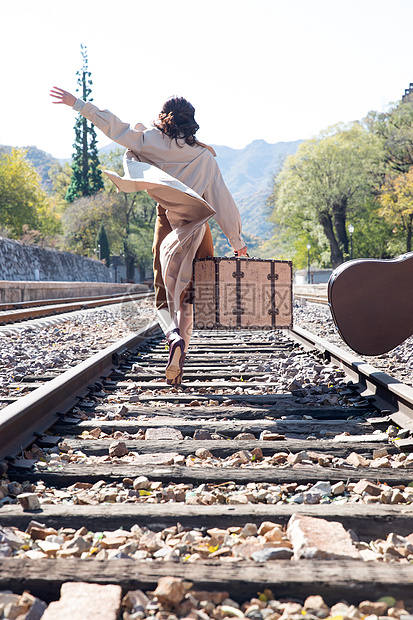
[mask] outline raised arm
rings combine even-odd
[[[89,102],[85,102],[66,91],[58,87],[54,86],[49,94],[55,99],[53,103],[60,104],[64,104],[72,107],[90,121],[97,127],[110,139],[119,144],[136,152],[141,150],[143,143],[143,131],[146,127],[140,124],[136,125],[136,129],[132,129],[130,125],[122,121],[108,110],[101,110]]]

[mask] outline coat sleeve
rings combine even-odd
[[[203,196],[208,203],[213,207],[216,212],[214,217],[225,235],[228,239],[233,249],[238,250],[244,247],[245,243],[241,235],[242,228],[241,221],[241,217],[237,206],[223,179],[221,172],[217,166],[216,174],[205,190]]]
[[[101,110],[89,102],[84,102],[79,99],[74,104],[73,109],[78,112],[97,127],[110,139],[119,144],[136,152],[140,151],[143,145],[144,138],[143,129],[146,128],[142,125],[137,125],[137,129],[132,129],[130,125],[122,121],[108,110]]]

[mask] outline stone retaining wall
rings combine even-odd
[[[0,237],[0,280],[15,281],[46,281],[69,282],[111,282],[111,275],[109,269],[98,260],[86,258],[67,252],[62,252],[54,250],[46,250],[35,245],[26,245],[13,240]]]

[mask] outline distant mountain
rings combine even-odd
[[[284,160],[287,155],[295,153],[301,141],[268,143],[264,140],[255,140],[242,149],[235,149],[220,145],[213,145],[217,155],[217,160],[228,188],[233,195],[242,215],[244,232],[265,239],[271,236],[271,226],[266,220],[269,214],[266,199],[271,194],[273,177],[281,168]],[[33,164],[41,176],[43,185],[46,190],[50,189],[50,182],[48,175],[50,168],[58,162],[63,163],[71,160],[58,160],[49,154],[30,145],[27,149],[27,157]],[[101,148],[99,152],[106,154],[113,150],[121,147],[113,142]],[[0,146],[0,152],[11,152],[11,146]]]
[[[235,200],[241,212],[245,231],[262,238],[269,238],[271,231],[271,226],[266,220],[269,214],[266,202],[267,197],[271,194],[273,177],[280,170],[287,155],[294,154],[302,140],[291,142],[280,142],[273,144],[268,143],[264,140],[255,140],[243,149],[234,149],[225,146],[213,145],[217,155],[217,160],[225,181]]]

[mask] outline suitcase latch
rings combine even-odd
[[[242,271],[238,272],[240,273],[234,272],[232,274],[233,278],[237,278],[238,277],[243,278],[244,276],[244,272]]]
[[[243,315],[245,312],[245,310],[241,308],[239,309],[234,309],[232,310],[232,314],[237,315]]]
[[[277,309],[269,309],[268,312],[269,315],[277,315],[279,314],[279,310]]]
[[[279,275],[277,274],[271,274],[271,273],[267,275],[267,279],[270,280],[277,280],[279,279]]]

